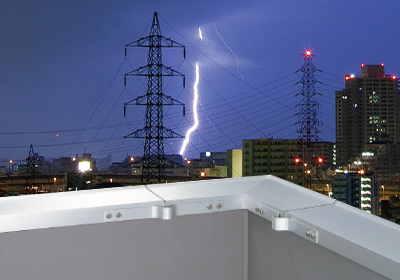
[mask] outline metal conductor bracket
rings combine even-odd
[[[153,218],[157,218],[165,220],[171,220],[175,215],[175,209],[174,205],[170,205],[162,206],[161,206],[156,205],[152,206],[152,216]]]
[[[302,237],[314,243],[318,244],[318,230],[302,223],[301,222],[289,217],[285,217],[273,216],[272,219],[272,229],[278,231],[290,231],[301,237]]]

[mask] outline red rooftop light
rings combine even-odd
[[[395,77],[397,76],[393,75],[392,78],[394,80],[397,78]]]
[[[381,66],[384,67],[384,63],[381,63]]]
[[[361,67],[364,67],[366,65],[363,63],[362,62]]]
[[[311,51],[310,50],[306,50],[306,56],[311,56]]]

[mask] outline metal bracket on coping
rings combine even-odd
[[[166,220],[171,220],[175,215],[175,210],[174,205],[164,206],[159,206],[156,205],[152,206],[152,217],[154,218],[158,218]]]
[[[131,220],[139,219],[156,218],[167,220],[172,219],[175,215],[175,205],[163,206],[154,205],[150,207],[142,207],[128,208],[108,210],[104,211],[104,222],[111,222]]]
[[[294,219],[289,217],[285,217],[273,216],[272,219],[272,229],[276,230],[277,231],[290,231],[301,237],[302,237],[314,243],[318,244],[318,230],[315,229],[303,224],[300,222]]]
[[[290,229],[290,218],[286,217],[273,216],[272,219],[272,229],[278,231],[289,231]]]
[[[253,212],[253,209],[259,215],[269,220],[271,220],[273,216],[278,215],[279,215],[279,212],[275,209],[256,201],[255,204],[255,208],[251,209]]]

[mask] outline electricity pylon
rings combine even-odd
[[[35,154],[33,149],[33,145],[31,143],[28,156],[26,159],[26,178],[27,182],[26,189],[26,193],[33,192],[35,184],[35,176],[38,174],[37,169],[38,165],[42,163],[41,162],[37,157],[36,159]]]
[[[320,104],[315,100],[315,95],[320,95],[315,88],[315,84],[318,82],[314,76],[314,72],[319,71],[312,63],[312,59],[314,55],[310,50],[307,50],[304,55],[304,64],[297,72],[301,71],[303,73],[303,77],[301,79],[297,84],[300,83],[302,84],[302,88],[300,92],[295,96],[302,95],[302,101],[295,107],[300,107],[300,111],[296,114],[298,117],[298,122],[295,124],[299,125],[299,129],[296,131],[299,135],[298,139],[303,139],[308,146],[312,142],[318,142],[320,139],[318,135],[320,132],[319,128],[320,122],[317,117]]]
[[[320,123],[318,119],[318,112],[320,104],[315,99],[316,95],[320,95],[315,88],[315,84],[318,82],[314,76],[314,72],[319,71],[313,64],[312,59],[314,55],[309,49],[304,54],[304,64],[297,72],[301,71],[303,75],[301,79],[297,84],[302,83],[302,90],[296,96],[301,95],[302,99],[300,103],[295,106],[300,108],[300,111],[295,115],[299,117],[296,123],[299,127],[297,131],[298,135],[298,139],[304,140],[303,153],[303,186],[310,189],[311,187],[311,170],[316,159],[319,166],[323,163],[323,157],[314,153],[316,147],[315,143],[320,141],[319,133],[320,133],[319,127]],[[320,172],[318,168],[316,172]]]
[[[163,126],[163,106],[170,105],[179,105],[184,106],[183,103],[163,93],[162,80],[163,76],[183,76],[183,86],[185,86],[185,76],[181,73],[170,68],[162,64],[162,48],[166,47],[170,48],[175,47],[182,47],[185,59],[185,46],[161,35],[161,31],[157,14],[155,11],[153,18],[152,24],[149,36],[140,39],[125,45],[125,57],[127,56],[127,47],[144,47],[148,48],[148,64],[126,74],[124,77],[126,87],[126,76],[143,76],[147,77],[147,91],[145,95],[136,98],[124,104],[124,116],[126,113],[126,105],[139,105],[146,106],[145,126],[124,137],[143,138],[145,139],[143,157],[141,163],[142,167],[141,184],[162,183],[165,179],[165,171],[166,161],[164,151],[164,139],[169,138],[183,138],[183,136]]]

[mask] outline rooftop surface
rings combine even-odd
[[[121,221],[152,219],[170,220],[180,216],[214,213],[235,210],[247,210],[271,222],[273,230],[291,232],[301,238],[331,251],[390,279],[398,279],[398,272],[400,268],[400,244],[398,240],[400,233],[400,226],[312,191],[273,176],[269,175],[227,179],[209,180],[142,186],[131,186],[107,189],[0,198],[0,234],[39,229],[110,223]]]

